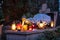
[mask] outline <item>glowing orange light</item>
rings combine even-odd
[[[40,27],[43,27],[44,26],[41,22],[40,25]]]
[[[31,26],[29,26],[29,30],[32,31],[33,29],[33,27]]]
[[[16,25],[14,24],[12,24],[12,30],[16,30]]]
[[[29,25],[23,25],[22,29],[23,27],[23,31],[27,31],[27,26]]]
[[[51,27],[53,27],[54,26],[54,22],[52,21],[51,23]]]
[[[44,24],[42,23],[41,23],[37,26],[40,28],[44,28]]]
[[[20,30],[22,26],[21,24],[17,24],[17,30]]]
[[[29,28],[29,30],[32,30],[32,28]]]

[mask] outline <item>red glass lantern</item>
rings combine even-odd
[[[31,26],[29,26],[29,30],[32,31],[33,29],[33,27]]]
[[[37,28],[36,24],[32,24],[33,29],[36,29]]]
[[[17,30],[21,30],[22,26],[20,23],[18,24],[17,25]]]

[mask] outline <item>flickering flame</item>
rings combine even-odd
[[[32,30],[32,28],[29,28],[29,30]]]
[[[43,23],[39,23],[38,26],[40,28],[44,28],[44,24]]]
[[[51,27],[53,27],[54,26],[54,22],[52,21],[51,23]]]
[[[16,25],[14,24],[12,24],[12,30],[16,30]]]
[[[17,29],[20,30],[21,28],[20,29],[21,25],[19,24],[17,24]]]
[[[43,23],[40,23],[40,27],[42,28],[44,26]]]

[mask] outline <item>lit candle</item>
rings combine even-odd
[[[23,25],[22,29],[23,31],[27,31],[27,26],[29,25]]]
[[[16,30],[16,25],[14,24],[12,24],[12,30]]]
[[[32,31],[33,29],[33,27],[31,26],[29,26],[29,30]]]
[[[54,26],[54,22],[52,20],[51,22],[51,27],[53,27]]]
[[[37,26],[40,28],[44,28],[44,24],[42,23],[41,23]]]
[[[34,29],[38,28],[37,27],[37,26],[34,22],[32,25],[33,30]]]
[[[21,30],[22,26],[20,23],[18,24],[17,25],[17,30]]]

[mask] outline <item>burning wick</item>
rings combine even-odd
[[[16,25],[14,24],[12,24],[12,30],[16,30]]]
[[[51,23],[51,27],[53,27],[54,26],[54,22],[52,21]]]
[[[40,28],[44,28],[45,25],[42,23],[38,23],[38,27]]]
[[[33,27],[31,26],[29,26],[29,30],[32,31],[33,29]]]
[[[29,30],[32,30],[32,28],[29,28]]]
[[[43,23],[38,24],[40,25],[40,28],[43,28],[44,24],[43,26]]]
[[[17,30],[21,30],[22,25],[20,23],[18,24],[17,25]]]

